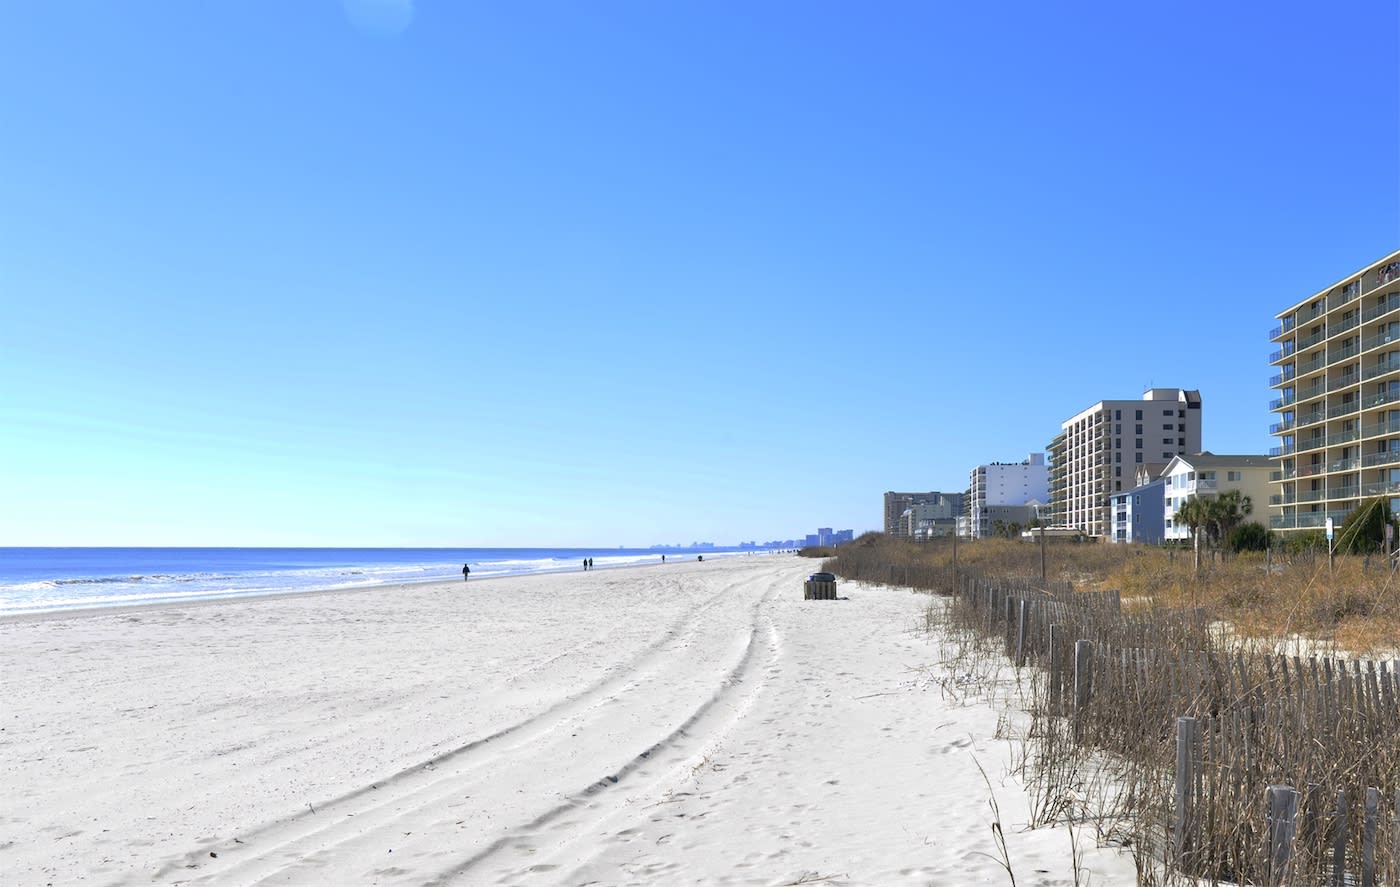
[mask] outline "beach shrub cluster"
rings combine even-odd
[[[1120,590],[1125,608],[1202,607],[1211,619],[1227,623],[1241,636],[1268,642],[1310,640],[1315,647],[1331,645],[1359,655],[1388,655],[1400,645],[1400,578],[1384,555],[1338,555],[1330,565],[1324,538],[1320,550],[1306,537],[1301,543],[1295,538],[1269,551],[1257,551],[1242,543],[1238,555],[1227,559],[1206,555],[1197,574],[1191,552],[1172,547],[1162,548],[1137,545],[1047,543],[1045,554],[1046,581],[1069,584],[1077,590]],[[846,578],[943,592],[951,588],[955,553],[959,568],[1001,576],[1040,577],[1041,545],[1006,539],[912,542],[873,532],[841,547],[822,567]],[[1259,530],[1244,524],[1234,529],[1259,539]]]

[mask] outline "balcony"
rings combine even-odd
[[[1352,428],[1332,433],[1326,437],[1327,446],[1333,446],[1347,443],[1360,439],[1360,429]]]
[[[1278,387],[1286,382],[1292,381],[1296,374],[1292,365],[1284,366],[1284,371],[1280,374],[1271,377],[1269,383],[1270,387]]]
[[[1325,526],[1326,519],[1331,517],[1337,525],[1350,514],[1350,510],[1334,510],[1336,511],[1296,513],[1270,517],[1270,529],[1300,529],[1321,528]]]
[[[1327,363],[1338,363],[1359,354],[1361,350],[1361,346],[1354,341],[1347,344],[1337,346],[1330,349],[1327,353]]]
[[[1369,308],[1363,309],[1361,316],[1363,322],[1368,322],[1393,311],[1400,309],[1400,293],[1388,295],[1384,302]]]
[[[1389,357],[1378,362],[1366,368],[1363,372],[1362,376],[1363,380],[1368,380],[1391,372],[1400,371],[1400,357]]]
[[[1400,434],[1400,420],[1389,420],[1386,421],[1368,424],[1361,429],[1363,434],[1366,438]]]
[[[1349,303],[1360,296],[1360,288],[1359,281],[1355,281],[1344,286],[1338,291],[1330,295],[1327,300],[1327,310],[1330,311]]]
[[[1305,452],[1324,448],[1326,445],[1326,438],[1320,435],[1306,440],[1296,442],[1296,448],[1297,452]]]
[[[1326,420],[1329,415],[1329,411],[1325,408],[1318,408],[1300,416],[1295,421],[1299,427],[1318,423]]]
[[[1400,481],[1392,481],[1388,482],[1378,482],[1361,485],[1360,489],[1362,496],[1366,497],[1381,496],[1391,496],[1400,494]]]
[[[1362,467],[1372,467],[1400,463],[1400,452],[1384,452],[1368,454],[1362,458]]]
[[[1295,353],[1294,342],[1291,340],[1285,342],[1282,349],[1271,353],[1269,359],[1269,363],[1277,363],[1285,359],[1289,358]]]
[[[1369,337],[1363,340],[1361,344],[1361,351],[1367,351],[1400,340],[1400,334],[1385,332]]]
[[[1362,399],[1361,404],[1362,408],[1367,409],[1395,402],[1400,402],[1400,390],[1392,390],[1371,395]]]
[[[1328,472],[1331,473],[1357,470],[1361,467],[1359,458],[1351,458],[1331,462],[1327,467]]]
[[[1289,393],[1280,398],[1269,401],[1269,409],[1272,413],[1294,404],[1297,400],[1297,397],[1295,393]]]
[[[1296,352],[1301,352],[1322,342],[1329,336],[1328,328],[1324,328],[1306,337],[1298,338],[1295,348]]]
[[[1327,392],[1330,393],[1354,386],[1360,383],[1360,377],[1354,372],[1337,377],[1330,381],[1326,387]]]

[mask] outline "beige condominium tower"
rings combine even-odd
[[[1279,444],[1270,451],[1276,466],[1269,521],[1272,529],[1284,531],[1321,528],[1330,516],[1338,524],[1366,498],[1389,496],[1393,508],[1400,504],[1400,254],[1399,250],[1303,300],[1277,315],[1280,324],[1271,331],[1274,398],[1269,407],[1277,416],[1271,430]]]
[[[1087,535],[1097,537],[1111,534],[1110,502],[1113,495],[1136,487],[1135,477],[1140,469],[1151,471],[1154,477],[1177,455],[1199,453],[1201,448],[1201,400],[1199,391],[1176,388],[1152,388],[1138,400],[1102,400],[1063,422],[1061,432],[1051,444],[1050,491],[1052,520],[1056,526],[1074,528]]]

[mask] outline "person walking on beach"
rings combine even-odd
[[[464,581],[467,581],[469,577],[470,569],[468,564],[464,563],[462,570]]]
[[[593,560],[590,556],[587,560],[587,567],[590,571],[593,567]]]
[[[584,558],[583,561],[583,567],[584,571],[587,571],[589,566],[588,558]]]

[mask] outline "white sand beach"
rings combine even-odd
[[[0,884],[456,884],[567,885],[789,884],[952,885],[1011,883],[997,856],[985,770],[1000,809],[1016,885],[1073,885],[1072,844],[1064,828],[1026,830],[1029,800],[1010,776],[1014,747],[995,735],[1001,711],[945,693],[942,648],[922,627],[931,598],[909,591],[842,582],[837,601],[802,601],[801,581],[818,563],[789,556],[760,555],[656,566],[82,614],[0,622]],[[1135,882],[1129,856],[1080,844],[1084,865],[1099,886]]]

